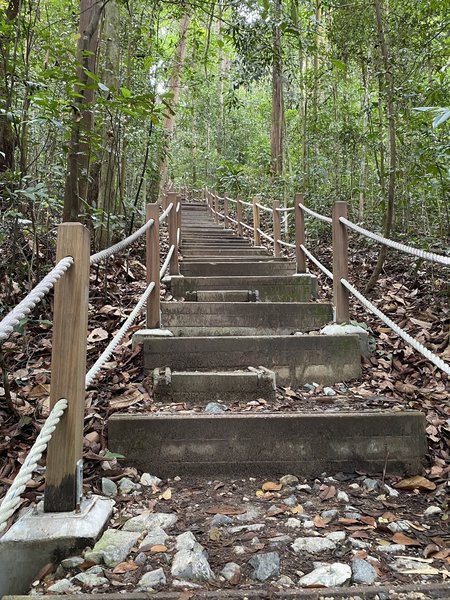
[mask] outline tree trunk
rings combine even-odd
[[[374,0],[374,5],[378,38],[384,71],[383,75],[384,93],[388,124],[389,171],[386,211],[384,219],[384,236],[389,237],[392,229],[394,217],[395,192],[396,180],[396,116],[394,98],[394,82],[390,60],[390,48],[385,33],[383,20],[381,0]],[[366,287],[366,291],[370,291],[375,285],[382,270],[387,254],[387,247],[382,244],[378,257],[377,263]]]
[[[282,60],[281,33],[279,23],[281,16],[281,0],[274,0],[273,52],[272,83],[272,109],[271,132],[271,175],[274,177],[283,175],[284,167],[284,116]]]

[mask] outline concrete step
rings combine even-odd
[[[187,292],[185,300],[188,302],[259,302],[259,292],[256,290],[216,290],[210,291],[206,290],[204,291]]]
[[[424,414],[415,411],[395,412],[386,411],[369,413],[281,414],[224,414],[220,415],[192,414],[113,415],[108,422],[108,447],[112,452],[124,455],[126,463],[147,472],[156,473],[160,476],[189,475],[216,477],[221,474],[234,476],[299,473],[304,477],[317,477],[324,472],[328,474],[358,472],[373,474],[384,472],[391,474],[418,474],[427,451]]]
[[[293,303],[219,302],[162,302],[161,307],[161,317],[162,327],[171,331],[176,336],[218,336],[289,335],[296,332],[306,332],[319,329],[332,320],[332,305],[327,303]]]
[[[204,247],[206,246],[193,248],[188,245],[182,248],[182,254],[184,258],[202,256],[206,250],[210,252],[214,252],[217,257],[224,256],[234,256],[238,257],[243,256],[252,256],[256,255],[267,256],[268,254],[267,250],[256,248],[230,248]]]
[[[310,335],[230,336],[204,337],[155,337],[145,329],[135,334],[134,341],[143,345],[144,368],[147,373],[158,367],[169,367],[176,371],[193,370],[241,369],[249,366],[256,367],[262,366],[274,370],[279,384],[297,387],[302,384],[314,382],[327,385],[356,378],[361,375],[361,356],[358,335],[338,335],[334,336]]]
[[[166,403],[177,403],[182,402],[187,403],[206,404],[210,402],[217,402],[229,404],[239,400],[239,402],[246,402],[262,398],[268,401],[275,400],[276,390],[275,373],[261,366],[260,368],[235,371],[219,371],[205,372],[173,371],[169,368],[161,369],[157,368],[153,372],[153,396],[155,401]]]
[[[183,261],[180,265],[180,273],[185,276],[195,277],[232,276],[270,276],[291,275],[296,272],[296,266],[294,262],[283,261],[280,262],[272,261],[228,263],[224,262],[191,262]]]
[[[199,263],[203,262],[224,263],[261,262],[269,261],[272,263],[277,263],[281,264],[285,262],[285,259],[281,258],[275,258],[269,254],[263,255],[255,255],[251,254],[226,256],[227,255],[217,255],[215,250],[211,250],[197,255],[190,255],[186,256],[183,252],[182,255],[185,263]]]
[[[194,277],[186,276],[172,276],[168,281],[171,292],[175,298],[184,298],[188,292],[228,290],[258,290],[260,302],[299,302],[308,301],[317,296],[317,277],[307,274],[296,276],[233,276],[229,277],[225,276]]]

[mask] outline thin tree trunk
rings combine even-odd
[[[273,56],[272,79],[272,109],[271,132],[271,172],[272,176],[282,176],[284,168],[284,116],[282,60],[281,33],[279,23],[281,15],[281,0],[274,0],[274,17],[273,40]]]

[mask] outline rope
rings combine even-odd
[[[333,280],[333,276],[332,272],[327,269],[322,263],[309,252],[303,244],[301,244],[300,247],[307,257],[330,279]]]
[[[173,207],[173,203],[171,202],[166,209],[160,216],[159,219],[159,223],[163,223],[167,217],[170,213]]]
[[[226,197],[226,198],[228,201],[229,202],[236,204],[237,204],[237,200],[235,199],[229,198],[231,197]]]
[[[176,211],[178,214],[181,208],[181,203],[179,203],[178,202]]]
[[[131,313],[113,339],[86,375],[85,382],[86,389],[91,384],[104,364],[109,358],[114,350],[118,345],[123,337],[134,321],[148,298],[156,283],[151,282],[148,286],[140,299]]]
[[[240,224],[245,228],[251,231],[254,231],[254,227],[250,226],[245,223],[241,221],[241,223]]]
[[[284,246],[295,249],[296,248],[295,244],[284,242],[286,241],[281,240],[277,240],[277,244],[278,243]]]
[[[67,399],[60,399],[54,406],[45,422],[30,451],[7,493],[6,494],[0,506],[0,532],[4,529],[8,520],[14,512],[17,506],[20,502],[20,496],[24,491],[29,480],[49,442],[54,431],[68,405]]]
[[[143,226],[131,235],[119,242],[106,249],[99,252],[90,256],[90,266],[94,265],[109,257],[128,246],[141,236],[145,231],[151,227],[154,223],[153,219],[149,219]]]
[[[339,221],[351,229],[365,236],[385,245],[393,248],[429,261],[436,262],[448,266],[450,265],[450,257],[443,256],[435,253],[429,252],[394,241],[367,230],[353,223],[344,217],[340,217]]]
[[[299,207],[304,211],[310,215],[322,221],[327,223],[332,224],[332,218],[322,215],[308,208],[301,203],[299,203]]]
[[[345,279],[340,279],[341,283],[371,312],[392,329],[396,334],[441,370],[450,376],[450,366],[440,358],[429,350],[395,323],[368,300],[353,286]]]
[[[171,258],[175,249],[175,245],[172,245],[169,250],[165,260],[160,270],[160,279],[162,279],[168,267]]]
[[[261,235],[265,238],[274,243],[274,238],[267,234],[265,232],[258,228],[257,230],[260,234]]]
[[[253,207],[253,204],[248,202],[246,202],[242,200],[239,202],[243,205],[247,206],[251,208]]]
[[[177,246],[179,246],[180,242],[181,231],[179,227],[177,230]]]
[[[228,221],[229,221],[236,224],[237,225],[238,225],[238,221],[229,216],[227,217]]]
[[[258,208],[264,211],[271,213],[273,213],[273,209],[262,205],[258,203],[255,203]]]
[[[24,317],[31,312],[34,308],[53,287],[56,282],[62,277],[67,270],[74,262],[73,258],[69,256],[62,259],[58,263],[29,293],[17,306],[4,317],[0,323],[0,342],[8,338],[11,333]]]
[[[284,212],[289,213],[294,211],[296,209],[293,207],[291,207],[287,208],[285,207],[283,208],[280,207],[275,209],[277,210],[275,211],[283,213]]]

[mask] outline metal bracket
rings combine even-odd
[[[76,464],[76,510],[79,511],[83,497],[83,460],[79,459]]]

